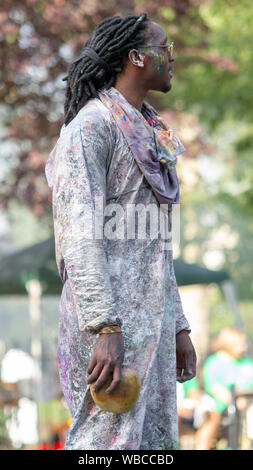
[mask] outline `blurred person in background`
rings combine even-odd
[[[194,421],[194,412],[201,398],[201,391],[198,379],[195,377],[190,380],[185,382],[182,385],[179,381],[177,384],[177,396],[179,424],[179,430],[180,428],[180,424],[185,423],[183,422],[193,425]]]
[[[131,205],[164,205],[167,218],[171,217],[172,205],[179,201],[179,187],[175,165],[178,157],[185,149],[172,129],[168,127],[159,114],[144,98],[150,89],[166,93],[171,89],[172,72],[174,59],[173,44],[159,25],[150,21],[145,13],[139,16],[111,17],[100,22],[84,46],[80,57],[72,63],[68,71],[64,123],[57,143],[49,157],[45,168],[48,183],[53,193],[53,209],[56,257],[59,273],[64,284],[60,302],[58,357],[61,385],[73,419],[67,434],[65,449],[103,450],[108,449],[162,449],[178,447],[178,428],[176,404],[176,378],[183,383],[196,375],[196,354],[189,335],[190,328],[183,312],[174,271],[172,250],[165,247],[163,237],[151,240],[149,234],[137,240],[136,233],[126,239],[89,234],[93,223],[107,202],[114,202],[124,211]],[[123,361],[135,369],[141,381],[140,395],[134,408],[127,413],[119,414],[102,411],[93,402],[88,385],[94,382],[93,386],[98,392],[109,377],[112,377],[106,393],[115,392],[120,381]],[[102,208],[97,203],[102,198]],[[134,226],[135,208],[132,219]]]
[[[230,327],[223,328],[215,341],[216,352],[209,356],[205,362],[203,368],[203,384],[205,392],[212,398],[215,406],[208,414],[208,418],[196,433],[196,450],[210,450],[217,436],[221,419],[232,399],[232,387],[238,390],[253,390],[253,359],[245,356],[247,349],[247,341],[245,333],[236,328]],[[246,405],[245,399],[239,396],[236,402],[238,409],[243,409]]]
[[[201,382],[196,376],[190,380],[183,383],[178,383],[177,386],[178,406],[179,428],[180,435],[192,433],[202,426],[205,421],[209,418],[209,413],[215,410],[215,403],[212,397],[204,391],[201,385]]]

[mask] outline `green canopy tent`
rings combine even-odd
[[[181,258],[177,258],[179,259],[174,260],[174,265],[175,273],[178,285],[181,286],[196,284],[206,284],[215,283],[219,284],[226,280],[230,280],[229,274],[225,271],[219,270],[221,271],[211,270],[203,267],[196,264],[191,264],[184,262]]]
[[[25,285],[28,280],[32,279],[36,279],[45,284],[46,292],[54,294],[60,293],[62,285],[58,272],[55,259],[55,254],[54,237],[52,237],[42,242],[40,242],[26,248],[13,253],[4,258],[0,259],[0,294],[21,294],[26,292]]]
[[[61,292],[62,284],[58,272],[55,259],[55,250],[54,237],[50,237],[49,239],[26,248],[0,259],[0,294],[7,294],[22,293],[26,292],[25,287],[25,283],[30,279],[37,279],[45,285],[45,290],[47,294],[56,294]],[[174,260],[174,267],[178,285],[182,286],[194,284],[206,284],[215,283],[219,284],[226,280],[230,280],[229,274],[225,271],[220,271],[210,270],[195,264],[190,264],[186,263],[181,259]]]

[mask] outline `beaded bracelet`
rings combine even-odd
[[[109,333],[122,332],[121,327],[117,326],[107,326],[109,327],[105,327],[101,329],[98,333],[101,334],[105,333]]]

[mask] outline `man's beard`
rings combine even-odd
[[[169,83],[165,83],[161,91],[164,93],[166,93],[171,90],[172,86],[170,82]]]

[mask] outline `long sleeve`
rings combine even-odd
[[[59,140],[54,165],[53,203],[54,225],[55,237],[57,248],[63,258],[73,297],[80,330],[95,333],[104,326],[111,325],[122,325],[120,314],[116,309],[111,286],[107,260],[102,237],[95,236],[94,230],[97,213],[97,201],[101,200],[104,208],[106,200],[106,176],[107,160],[111,153],[112,132],[108,120],[102,114],[94,113],[94,108],[90,111],[80,112],[80,117],[74,120],[66,127]]]
[[[181,300],[175,275],[175,273],[173,260],[172,257],[170,261],[171,265],[171,279],[173,292],[174,296],[175,314],[176,322],[176,326],[175,330],[176,334],[183,330],[187,330],[190,334],[191,330],[191,329],[189,324],[184,314]]]

